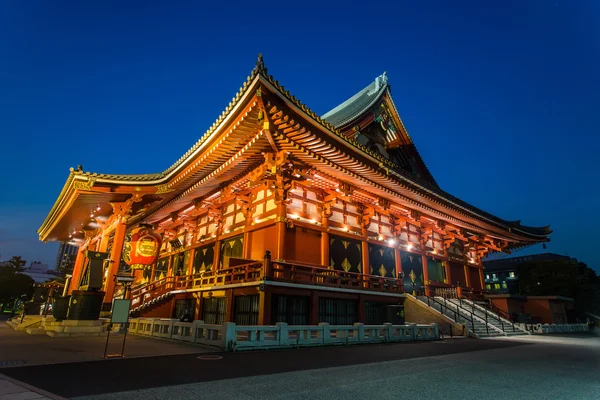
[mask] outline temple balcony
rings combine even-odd
[[[235,259],[230,259],[230,266],[226,268],[204,270],[195,274],[176,276],[169,276],[138,286],[131,291],[132,307],[134,311],[145,305],[172,294],[188,292],[198,292],[244,286],[273,285],[283,285],[300,288],[314,289],[318,288],[340,290],[380,293],[391,293],[400,294],[404,292],[402,279],[391,278],[329,269],[319,266],[296,261],[272,261],[268,256],[262,261]]]

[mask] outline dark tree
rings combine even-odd
[[[28,276],[21,273],[26,262],[21,257],[15,256],[7,262],[5,266],[0,269],[0,304],[2,304],[2,309],[13,308],[18,301],[24,301],[32,297],[34,280]]]
[[[594,270],[588,267],[585,263],[560,260],[554,261],[532,262],[522,264],[518,267],[519,285],[519,295],[542,296],[558,295],[573,298],[577,310],[581,312],[592,312],[600,310],[600,279]]]

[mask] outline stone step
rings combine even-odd
[[[36,335],[45,334],[46,332],[44,328],[40,326],[41,327],[29,328],[28,328],[24,331],[28,334],[32,335]]]

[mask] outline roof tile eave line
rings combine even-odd
[[[76,174],[80,175],[102,179],[122,181],[145,182],[159,180],[163,179],[171,175],[173,171],[186,162],[192,154],[202,146],[212,135],[217,129],[227,118],[248,92],[259,73],[258,67],[255,67],[247,78],[234,97],[211,126],[204,133],[197,142],[175,162],[168,168],[161,172],[150,174],[107,174],[92,172],[87,172],[81,171]]]
[[[266,73],[266,67],[259,61],[254,68],[232,100],[221,114],[211,126],[190,149],[173,164],[163,172],[154,174],[141,174],[134,175],[112,174],[105,174],[90,172],[79,171],[72,168],[66,183],[46,218],[38,230],[41,241],[48,237],[48,222],[54,218],[57,211],[57,207],[63,199],[68,188],[76,176],[81,176],[101,181],[109,180],[113,180],[120,184],[125,182],[134,184],[143,182],[147,185],[156,184],[152,181],[159,181],[167,178],[210,138],[217,129],[227,118],[232,111],[238,106],[240,102],[247,94],[261,73]],[[142,179],[138,180],[132,179],[142,177]]]
[[[47,237],[49,232],[47,231],[50,227],[51,220],[55,217],[56,212],[59,207],[59,204],[64,200],[69,189],[72,185],[75,176],[74,172],[74,168],[70,168],[70,172],[64,185],[55,202],[47,216],[42,224],[38,229],[37,232],[43,242],[42,236]]]
[[[320,156],[309,149],[305,149],[303,152],[309,155],[312,153],[321,161],[326,163],[341,171],[356,177],[356,178],[370,182],[376,186],[380,186],[384,191],[407,200],[412,204],[424,210],[438,214],[449,220],[459,221],[463,225],[471,226],[471,229],[482,229],[489,230],[489,229],[455,217],[441,210],[436,209],[431,206],[412,199],[410,199],[398,192],[397,189],[391,188],[378,182],[360,175],[343,167],[338,168],[330,161],[326,160],[322,160]],[[463,217],[467,217],[488,225],[496,230],[504,231],[504,234],[508,233],[514,235],[515,233],[496,223],[495,224],[480,217],[471,215],[467,215],[459,212]],[[285,138],[284,140],[293,142],[289,138]],[[527,239],[521,235],[521,239],[516,240],[522,240]],[[385,177],[379,176],[379,178],[385,179]],[[501,234],[500,232],[496,232],[497,234]],[[412,189],[406,188],[410,191]]]

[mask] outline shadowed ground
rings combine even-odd
[[[492,398],[529,399],[600,399],[600,338],[588,335],[573,335],[560,337],[535,337],[486,340],[450,339],[438,342],[411,343],[235,353],[215,353],[215,359],[197,359],[210,354],[205,349],[181,344],[181,349],[187,349],[189,354],[168,355],[15,367],[2,369],[0,373],[61,396],[97,399],[286,399],[387,399],[408,398],[447,399],[451,398],[472,399]],[[165,346],[176,346],[166,341],[146,339],[163,353]],[[49,339],[52,346],[61,346],[60,339]],[[0,354],[4,354],[4,342],[0,340]]]

